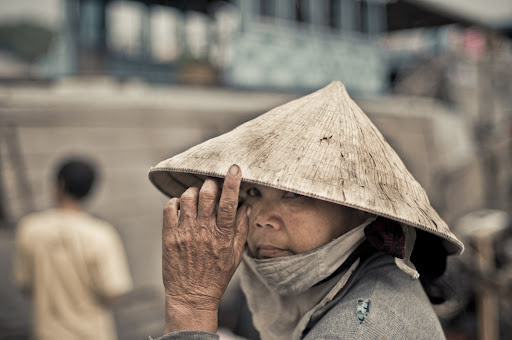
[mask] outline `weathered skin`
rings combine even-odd
[[[239,193],[242,175],[239,167],[234,165],[228,170],[219,199],[219,185],[217,181],[210,178],[206,180],[200,190],[196,188],[188,188],[180,198],[172,198],[165,207],[163,219],[162,252],[162,268],[166,299],[166,316],[165,333],[183,330],[199,330],[215,332],[217,328],[217,313],[220,301],[233,274],[240,263],[248,231],[248,206],[243,206],[237,210]],[[218,203],[218,213],[215,211]]]

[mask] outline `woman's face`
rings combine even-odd
[[[364,221],[364,216],[356,210],[339,205],[264,186],[244,183],[242,189],[246,198],[244,204],[250,206],[248,244],[251,254],[258,259],[280,257],[303,253],[321,246],[344,234]]]

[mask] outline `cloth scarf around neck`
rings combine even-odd
[[[398,267],[416,279],[417,273],[409,258],[415,240],[414,228],[385,219],[372,217],[357,227],[325,245],[308,252],[296,255],[269,259],[256,259],[250,256],[248,250],[244,252],[240,270],[241,285],[253,317],[253,322],[262,339],[300,339],[313,313],[331,301],[343,288],[360,263],[359,254],[360,250],[382,251],[394,256]]]
[[[261,260],[250,257],[248,250],[244,253],[240,269],[241,286],[246,296],[249,308],[252,312],[254,325],[259,332],[261,339],[299,339],[308,322],[310,317],[315,310],[329,301],[324,301],[331,290],[339,291],[360,261],[357,261],[350,267],[334,276],[330,277],[365,239],[364,228],[376,218],[371,218],[361,225],[338,238],[323,246],[308,252],[292,256]]]

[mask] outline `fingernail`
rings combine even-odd
[[[251,206],[247,206],[246,213],[247,216],[249,216],[251,212]]]
[[[233,175],[237,175],[239,171],[239,167],[238,166],[234,164],[234,165],[231,166],[229,170],[230,174]]]

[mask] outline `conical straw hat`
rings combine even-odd
[[[431,206],[424,190],[408,171],[398,156],[369,119],[349,96],[341,82],[333,82],[324,88],[271,110],[229,132],[193,147],[184,152],[162,162],[149,170],[149,179],[159,190],[171,197],[179,196],[190,186],[200,187],[206,176],[223,178],[231,164],[237,164],[241,167],[244,182],[255,183],[328,201],[362,210],[402,222],[434,234],[448,241],[444,244],[450,253],[462,253],[463,246]]]

